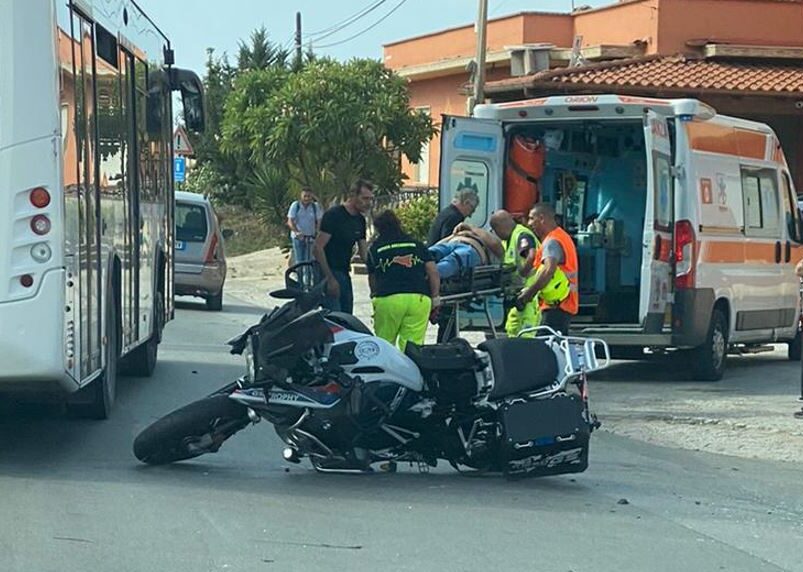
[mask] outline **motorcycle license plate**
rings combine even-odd
[[[181,241],[180,240],[176,241],[176,250],[180,250],[181,251],[185,250],[186,246],[186,245],[185,241]]]

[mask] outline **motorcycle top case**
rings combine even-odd
[[[590,428],[584,414],[585,407],[580,397],[576,395],[560,394],[552,398],[517,402],[503,406],[500,412],[500,418],[504,428],[500,450],[503,473],[510,478],[533,477],[584,472],[588,465]]]

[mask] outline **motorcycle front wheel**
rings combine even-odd
[[[189,404],[166,415],[149,426],[136,437],[133,446],[133,452],[138,460],[151,465],[160,465],[193,458],[211,452],[216,452],[223,442],[250,423],[246,407],[230,399],[228,395],[218,394]]]

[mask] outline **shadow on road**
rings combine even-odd
[[[212,312],[207,310],[203,301],[196,301],[189,299],[176,300],[175,305],[176,309],[203,312],[207,312],[211,315],[228,314],[246,314],[261,315],[265,313],[268,308],[251,305],[237,301],[233,303],[229,302],[224,302],[222,312]]]

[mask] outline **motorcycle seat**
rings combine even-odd
[[[489,399],[500,399],[517,394],[534,391],[548,387],[558,379],[558,365],[556,356],[542,340],[519,338],[512,339],[491,339],[480,344],[477,348],[488,353],[490,358],[494,374],[494,386],[489,395]]]

